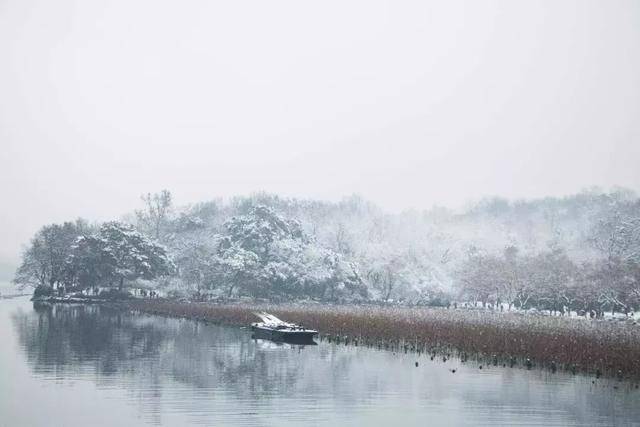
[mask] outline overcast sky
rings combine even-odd
[[[356,192],[392,211],[441,205],[455,206],[487,194],[516,198],[573,193],[590,186],[640,188],[640,1],[386,1],[178,1],[0,0],[0,261],[17,262],[20,248],[41,225],[81,216],[97,220],[113,218],[139,206],[140,193],[168,188],[179,204],[264,190],[290,196],[335,200]]]

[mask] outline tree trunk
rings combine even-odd
[[[124,278],[122,277],[120,278],[119,287],[119,291],[122,292],[123,288],[123,284]]]
[[[231,284],[229,288],[227,293],[227,297],[228,299],[231,298],[233,290],[234,290],[235,284]]]
[[[388,302],[389,299],[392,291],[392,285],[390,285],[386,287],[385,300],[385,302]]]

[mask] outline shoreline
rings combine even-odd
[[[255,321],[254,311],[268,311],[283,319],[318,330],[320,339],[346,345],[360,345],[400,352],[411,352],[438,357],[459,357],[462,363],[474,361],[482,365],[547,369],[554,373],[558,370],[628,380],[640,380],[640,327],[616,322],[597,321],[456,309],[361,306],[344,306],[299,304],[196,303],[161,300],[131,300],[123,304],[130,309],[150,314],[184,318],[228,325],[246,326]]]
[[[16,294],[0,295],[0,300],[3,299],[13,299],[23,297],[28,297],[32,295],[27,293],[25,294]]]

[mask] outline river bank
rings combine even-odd
[[[253,311],[268,311],[288,321],[299,323],[319,331],[321,339],[348,345],[363,345],[386,349],[396,352],[414,352],[432,357],[459,357],[462,362],[477,363],[479,369],[486,364],[557,370],[634,380],[640,379],[640,326],[618,322],[610,322],[458,309],[404,308],[361,306],[334,306],[299,304],[272,305],[268,304],[222,304],[178,302],[163,300],[134,300],[126,303],[129,308],[146,313],[186,318],[224,324],[245,326],[256,320]]]

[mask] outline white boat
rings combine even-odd
[[[317,335],[317,331],[296,324],[283,321],[275,316],[265,312],[255,312],[254,314],[262,320],[262,322],[251,323],[251,327],[256,338],[264,338],[276,341],[292,342],[296,343],[313,342],[313,337]]]

